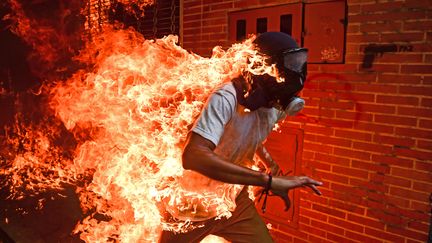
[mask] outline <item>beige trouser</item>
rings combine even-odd
[[[247,194],[247,187],[245,187],[236,199],[237,206],[231,217],[228,219],[224,218],[219,220],[210,219],[205,222],[204,227],[195,229],[189,232],[181,234],[177,234],[167,231],[162,232],[159,242],[163,243],[170,242],[174,243],[193,242],[199,242],[210,234],[222,237],[231,242],[242,242],[249,243],[258,242],[260,243],[273,242],[266,226],[257,212],[253,202],[249,198]]]

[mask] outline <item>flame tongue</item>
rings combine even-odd
[[[25,185],[29,191],[43,188],[60,188],[65,183],[76,184],[82,208],[89,216],[76,226],[75,230],[86,242],[105,242],[112,239],[127,242],[146,241],[155,242],[162,228],[182,232],[192,227],[185,213],[194,213],[199,216],[203,212],[215,211],[219,216],[230,216],[229,210],[234,207],[227,198],[241,188],[217,182],[202,183],[206,178],[193,172],[185,172],[181,165],[182,147],[190,126],[196,118],[208,96],[213,89],[239,75],[242,70],[248,70],[255,74],[269,73],[274,76],[274,66],[265,66],[263,57],[256,55],[250,39],[241,44],[236,44],[226,51],[219,47],[214,47],[212,58],[205,58],[190,53],[178,46],[176,36],[169,36],[154,41],[146,40],[139,34],[130,30],[114,30],[107,28],[75,58],[93,71],[80,70],[64,83],[59,83],[49,91],[50,106],[77,143],[72,159],[63,156],[60,148],[54,144],[49,134],[60,134],[56,129],[29,126],[21,135],[21,141],[35,140],[28,143],[28,149],[11,159],[10,169],[1,169],[0,174],[8,176],[12,189],[17,190]],[[167,211],[185,221],[168,220],[158,206],[164,204]],[[11,139],[8,143],[14,146],[21,142]],[[62,127],[56,123],[53,127]]]
[[[135,32],[107,30],[92,49],[100,51],[97,57],[81,55],[81,59],[89,62],[96,61],[94,71],[90,73],[80,72],[63,85],[59,85],[52,90],[51,106],[69,130],[85,127],[91,134],[91,139],[85,141],[78,146],[74,163],[80,172],[94,171],[92,182],[81,192],[82,196],[92,200],[82,200],[84,208],[96,208],[96,214],[105,215],[106,220],[98,221],[93,217],[89,217],[76,227],[76,232],[81,232],[81,237],[87,241],[106,239],[114,237],[123,241],[136,241],[144,238],[155,242],[162,225],[167,230],[183,231],[190,226],[188,221],[182,222],[164,221],[155,202],[166,203],[166,209],[174,215],[176,210],[180,219],[183,212],[194,212],[216,210],[219,215],[229,216],[229,210],[235,206],[227,204],[222,183],[212,191],[210,187],[204,189],[195,185],[201,185],[199,175],[181,179],[184,172],[181,166],[181,150],[190,125],[198,115],[211,90],[238,75],[242,69],[247,69],[246,57],[255,55],[250,40],[236,45],[224,52],[221,48],[214,48],[213,58],[204,58],[190,53],[176,45],[177,37],[170,36],[154,41],[145,40]]]

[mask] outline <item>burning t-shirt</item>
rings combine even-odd
[[[237,102],[236,91],[232,83],[230,82],[218,88],[209,98],[203,110],[193,126],[192,131],[209,140],[216,145],[215,153],[227,161],[249,168],[253,167],[253,159],[256,149],[267,137],[276,123],[285,117],[285,113],[273,108],[260,108],[251,112]],[[243,185],[237,185],[225,183],[208,178],[192,171],[185,171],[183,184],[184,189],[201,194],[202,198],[195,198],[195,202],[188,201],[194,205],[178,205],[178,212],[171,212],[175,218],[185,220],[200,221],[215,217],[230,216],[235,207],[235,199],[242,189]],[[197,181],[202,182],[197,185]],[[194,182],[189,184],[187,181]]]

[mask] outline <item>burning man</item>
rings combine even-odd
[[[298,97],[306,79],[307,49],[300,48],[292,37],[284,33],[278,32],[269,32],[259,35],[254,41],[259,52],[267,56],[269,63],[276,65],[278,78],[267,75],[255,75],[245,72],[239,77],[220,87],[211,95],[189,134],[183,153],[183,167],[187,170],[195,171],[211,179],[234,185],[250,185],[262,187],[265,198],[270,191],[284,200],[287,210],[290,205],[288,190],[305,186],[311,188],[317,195],[321,194],[317,187],[323,184],[306,176],[278,176],[279,167],[272,159],[262,144],[273,128],[276,123],[284,119],[287,115],[292,116],[299,112],[304,107],[304,100]],[[214,211],[200,212],[195,211],[186,217],[201,226],[185,233],[177,233],[166,231],[161,234],[160,242],[198,242],[211,233],[232,242],[273,242],[268,229],[258,214],[252,200],[248,198],[247,186],[238,186],[233,195],[234,207],[231,217],[217,217]],[[261,172],[250,169],[255,152],[267,167],[267,172]]]

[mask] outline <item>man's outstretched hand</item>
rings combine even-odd
[[[280,197],[284,200],[286,206],[285,211],[289,209],[290,205],[290,201],[288,195],[288,191],[295,188],[302,187],[308,187],[312,189],[317,195],[321,195],[321,193],[316,186],[321,186],[323,183],[312,179],[306,176],[274,176],[272,180],[271,187],[270,191],[274,194]]]

